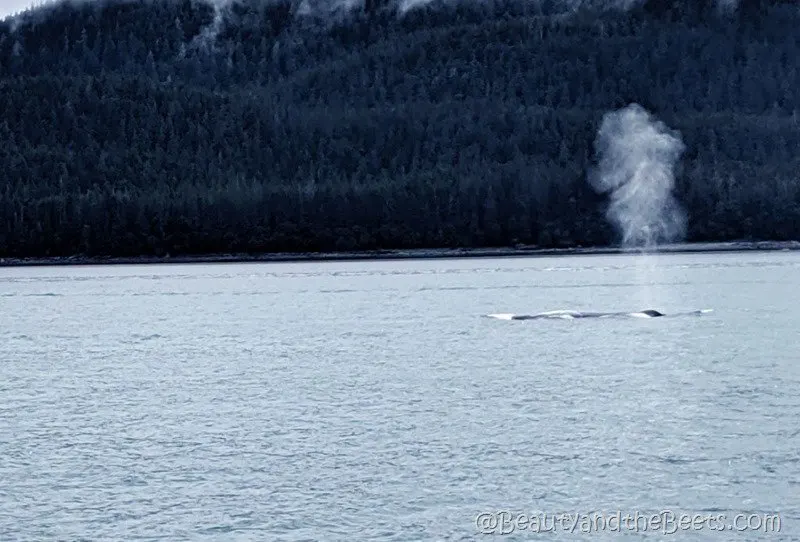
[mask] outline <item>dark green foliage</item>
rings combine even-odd
[[[300,251],[536,244],[551,247],[613,243],[616,239],[604,216],[606,202],[586,184],[596,130],[605,112],[637,101],[682,134],[687,150],[680,165],[677,195],[688,211],[690,241],[800,238],[800,51],[800,12],[789,3],[743,0],[739,13],[719,13],[712,2],[650,0],[628,14],[599,10],[558,13],[559,2],[488,1],[438,2],[400,17],[386,0],[369,0],[362,9],[302,15],[290,0],[233,4],[218,14],[207,4],[191,1],[114,0],[50,6],[0,25],[0,256],[186,254],[239,251]]]

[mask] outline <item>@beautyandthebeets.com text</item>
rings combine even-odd
[[[643,533],[647,532],[667,535],[691,531],[753,532],[776,533],[781,531],[781,518],[779,514],[749,513],[689,513],[664,510],[657,512],[647,512],[637,511],[625,512],[618,510],[613,512],[599,511],[584,513],[575,512],[555,513],[534,512],[530,513],[518,513],[505,510],[479,513],[474,521],[479,534],[507,535],[517,532],[548,533],[585,533],[600,532]]]

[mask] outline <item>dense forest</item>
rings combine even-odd
[[[593,143],[604,113],[637,102],[680,133],[686,148],[678,164],[675,196],[687,210],[687,240],[800,239],[800,10],[794,2],[743,0],[732,10],[709,0],[641,0],[622,10],[612,1],[524,0],[469,0],[412,4],[381,0],[333,3],[286,0],[244,0],[215,4],[191,0],[103,0],[50,4],[0,21],[0,257],[85,255],[144,255],[523,245],[558,247],[614,244],[619,239],[604,214],[609,202],[586,182],[596,158]]]

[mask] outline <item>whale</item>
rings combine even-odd
[[[566,319],[570,320],[574,319],[597,318],[654,318],[672,316],[677,316],[698,315],[707,313],[713,310],[707,309],[674,314],[668,315],[652,308],[639,311],[633,312],[588,312],[569,310],[560,310],[529,314],[500,313],[490,314],[486,315],[489,317],[502,320],[528,320],[551,319]]]

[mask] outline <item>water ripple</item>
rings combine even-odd
[[[649,267],[632,256],[382,263],[26,269],[0,270],[0,398],[0,540],[476,540],[475,515],[490,510],[544,511],[645,510],[781,513],[786,531],[771,537],[789,540],[799,520],[800,443],[796,328],[800,315],[793,292],[800,288],[793,255],[665,256]],[[476,317],[500,307],[600,307],[623,311],[631,307],[715,307],[714,318],[659,319],[655,326],[610,319],[589,325],[511,326]]]

